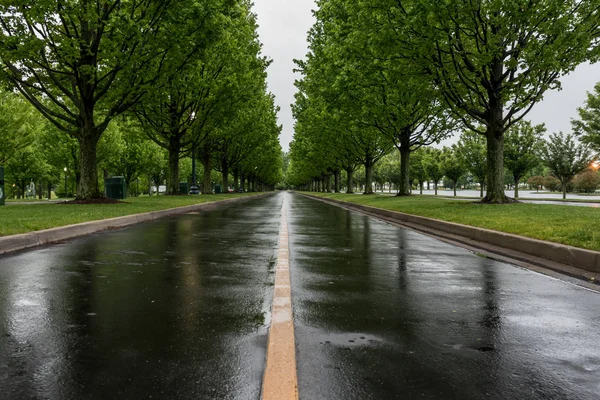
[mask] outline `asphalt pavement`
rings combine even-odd
[[[281,196],[271,196],[215,211],[191,214],[136,226],[121,230],[90,235],[68,243],[0,257],[0,399],[256,399],[260,396],[272,295]]]
[[[0,399],[150,399],[260,399],[270,322],[282,203],[286,204],[299,399],[598,399],[600,388],[600,294],[563,281],[473,254],[466,250],[414,232],[294,194],[283,193],[210,212],[201,212],[88,236],[70,242],[0,257]]]
[[[298,374],[300,398],[311,399],[596,399],[600,397],[600,353],[598,335],[600,328],[600,297],[598,293],[539,274],[485,258],[432,238],[304,197],[293,196],[290,203],[290,254],[292,270],[292,294],[296,332]]]

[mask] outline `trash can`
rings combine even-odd
[[[0,165],[0,206],[6,205],[5,204],[5,200],[6,194],[4,188],[4,167],[1,167]]]
[[[183,195],[187,195],[189,192],[189,183],[187,182],[180,182],[179,185],[179,193]]]
[[[104,178],[105,188],[105,194],[107,198],[116,199],[127,199],[127,188],[125,178],[121,176],[114,176],[116,177]]]
[[[223,193],[222,188],[222,186],[220,185],[215,185],[215,189],[214,187],[215,194],[219,194]]]

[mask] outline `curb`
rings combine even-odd
[[[501,256],[546,268],[580,279],[591,280],[599,284],[600,272],[600,252],[578,248],[571,246],[480,228],[424,217],[336,200],[300,193],[301,195],[333,205],[377,217],[384,220],[402,225],[417,231],[471,247],[482,249]]]
[[[0,255],[8,253],[57,242],[106,230],[121,228],[140,223],[147,222],[166,217],[184,214],[189,212],[198,211],[209,211],[229,204],[243,202],[252,199],[257,199],[271,195],[273,193],[266,193],[264,194],[254,195],[230,199],[221,200],[173,208],[100,220],[86,222],[77,224],[20,234],[0,237]]]

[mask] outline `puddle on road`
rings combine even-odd
[[[364,346],[369,346],[375,344],[382,344],[386,341],[383,338],[373,335],[362,333],[329,333],[327,334],[323,334],[319,339],[319,344],[326,345],[330,345],[343,347]]]

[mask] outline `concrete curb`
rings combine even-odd
[[[388,221],[393,222],[430,235],[443,238],[472,247],[482,249],[501,256],[517,260],[558,271],[562,273],[582,279],[597,280],[600,273],[600,252],[593,251],[501,232],[449,222],[393,211],[300,193],[304,196],[330,204],[377,217]]]
[[[4,254],[43,245],[70,239],[81,236],[106,230],[122,228],[131,225],[155,220],[161,218],[183,214],[195,211],[210,211],[231,204],[264,197],[271,195],[272,193],[262,194],[210,202],[150,212],[81,223],[77,224],[37,231],[29,233],[0,237],[0,254]]]

